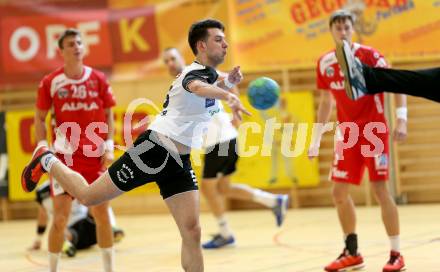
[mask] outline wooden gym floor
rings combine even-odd
[[[337,220],[336,211],[332,208],[290,210],[284,226],[279,229],[275,228],[273,215],[266,210],[231,212],[227,215],[234,231],[237,242],[236,247],[213,251],[204,251],[205,263],[205,271],[222,272],[226,271],[231,272],[292,272],[323,271],[322,267],[337,256],[342,248],[342,237]],[[181,271],[179,258],[180,238],[171,216],[165,214],[138,216],[121,216],[117,218],[118,224],[127,233],[123,241],[116,245],[116,263],[117,271],[149,271],[154,272]],[[440,205],[420,205],[416,206],[400,206],[402,250],[407,264],[407,271],[426,272],[440,271]],[[46,238],[42,251],[30,252],[25,251],[33,240],[36,225],[33,220],[0,222],[0,272],[12,271],[31,272],[48,271],[47,260],[47,245]],[[380,219],[380,209],[376,207],[358,207],[358,232],[360,241],[360,250],[364,257],[366,264],[364,271],[380,271],[388,256],[389,243]],[[93,272],[102,271],[100,251],[94,246],[91,250],[81,251],[73,258],[62,257],[61,271],[72,272]],[[209,234],[216,232],[216,225],[211,215],[205,212],[201,217],[203,241],[209,238]]]

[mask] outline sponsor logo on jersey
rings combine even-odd
[[[97,80],[90,80],[90,78],[87,82],[88,87],[90,87],[92,89],[97,89],[95,88],[99,85],[98,84]]]
[[[344,88],[344,81],[332,81],[330,84],[330,88],[334,90],[343,90]]]
[[[210,116],[214,116],[212,115],[216,114],[220,112],[220,109],[215,109],[217,110],[210,110],[209,112]]]
[[[207,98],[205,101],[205,108],[207,108],[215,105],[215,99],[211,99]]]
[[[191,177],[193,182],[195,186],[198,186],[196,175],[194,171],[192,170],[190,170]]]
[[[124,163],[122,166],[122,168],[116,172],[117,177],[119,181],[123,183],[127,183],[127,182],[130,178],[131,180],[134,179],[134,173],[132,169],[130,168]]]
[[[326,76],[329,77],[333,77],[335,73],[335,71],[333,67],[327,67],[326,72]]]
[[[378,52],[374,52],[373,56],[375,59],[379,59],[380,58],[380,54]]]
[[[375,156],[375,162],[376,170],[383,170],[388,169],[388,158],[387,154],[382,154]]]
[[[64,103],[61,109],[62,112],[67,111],[79,111],[81,110],[86,111],[90,111],[99,109],[98,105],[94,102],[90,103],[80,102],[68,102]]]
[[[57,93],[58,94],[58,98],[63,99],[63,98],[67,98],[69,94],[69,91],[68,90],[64,88],[60,88]]]
[[[344,171],[340,170],[335,167],[333,167],[332,172],[332,176],[336,178],[347,179],[348,175],[347,171]]]
[[[88,91],[90,97],[93,98],[99,97],[97,96],[99,95],[97,91]]]

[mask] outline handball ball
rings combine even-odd
[[[259,110],[265,110],[270,108],[275,105],[279,98],[280,92],[280,88],[277,82],[271,78],[265,77],[261,77],[254,80],[249,84],[247,93],[250,104],[255,108]]]

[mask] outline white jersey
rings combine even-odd
[[[163,106],[163,110],[150,125],[149,128],[151,130],[167,136],[174,140],[187,146],[195,148],[202,148],[203,136],[207,131],[209,122],[212,116],[220,112],[219,102],[215,99],[206,98],[193,94],[187,87],[190,82],[194,80],[199,80],[211,84],[215,83],[218,77],[216,70],[211,67],[202,65],[197,62],[193,62],[192,64],[186,67],[173,83],[167,95],[166,100]]]
[[[208,126],[208,131],[205,137],[204,146],[205,148],[213,146],[220,143],[223,143],[238,137],[238,132],[236,128],[232,125],[231,121],[232,119],[230,115],[225,111],[223,105],[219,100],[220,111],[218,114],[214,115],[211,121]]]

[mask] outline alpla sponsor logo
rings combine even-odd
[[[78,110],[90,111],[95,110],[99,108],[97,104],[94,102],[90,103],[80,102],[68,102],[64,103],[61,109],[62,112],[67,111],[80,111]]]

